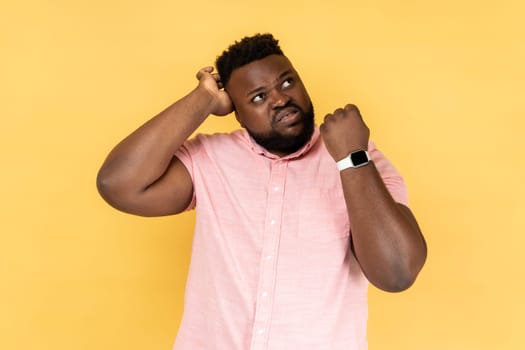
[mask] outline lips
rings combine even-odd
[[[295,123],[300,117],[300,111],[298,108],[294,107],[286,107],[279,111],[276,115],[274,119],[275,123],[280,123],[289,125]]]

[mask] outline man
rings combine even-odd
[[[108,203],[125,212],[146,216],[169,215],[196,208],[197,214],[192,257],[186,290],[185,310],[174,349],[303,349],[366,349],[367,293],[368,281],[381,289],[394,292],[406,289],[413,283],[426,258],[426,245],[413,215],[407,207],[406,189],[400,175],[369,140],[369,132],[356,106],[349,104],[326,116],[320,128],[315,127],[312,103],[298,73],[270,34],[259,34],[234,43],[217,60],[218,75],[208,66],[197,73],[198,87],[135,131],[114,148],[98,174],[98,189]],[[232,112],[243,129],[227,134],[200,135],[190,141],[186,139],[211,114],[222,116]]]

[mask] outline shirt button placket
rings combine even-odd
[[[281,231],[281,220],[283,205],[283,187],[286,175],[287,162],[278,160],[272,163],[268,195],[268,201],[266,215],[268,221],[264,232],[262,252],[260,267],[260,272],[257,292],[256,309],[251,350],[263,350],[267,348],[271,314],[271,310],[273,305],[273,293],[276,276],[276,259],[273,257],[277,256]]]

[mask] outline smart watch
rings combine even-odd
[[[368,152],[364,150],[359,150],[352,152],[346,157],[338,161],[337,162],[337,166],[340,171],[344,170],[348,168],[356,168],[361,167],[366,165],[370,162],[370,158]]]

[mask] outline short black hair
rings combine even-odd
[[[243,38],[233,44],[219,56],[216,58],[216,67],[219,75],[220,75],[223,86],[226,86],[229,80],[231,75],[234,70],[254,61],[261,59],[273,54],[285,56],[284,55],[276,39],[270,33],[261,34],[259,33],[252,36]]]

